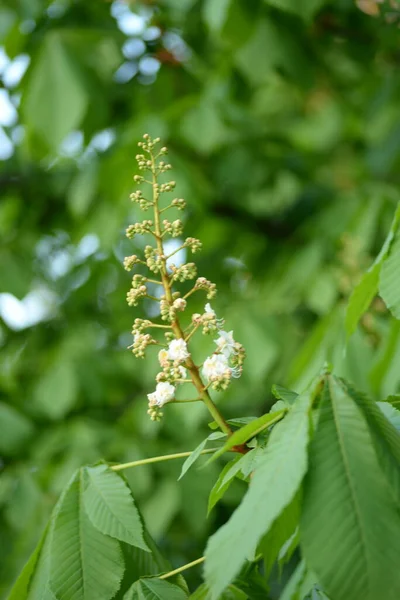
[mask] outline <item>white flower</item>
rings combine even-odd
[[[167,367],[169,366],[169,362],[168,351],[165,349],[161,349],[158,354],[158,358],[159,362],[162,367]]]
[[[182,379],[185,379],[187,375],[187,368],[186,370],[183,366],[179,366],[179,372],[181,376]]]
[[[224,376],[228,372],[230,373],[231,369],[228,364],[228,360],[226,356],[222,354],[213,354],[212,356],[207,358],[204,362],[202,370],[203,374],[208,380],[212,380],[214,378]]]
[[[220,330],[219,334],[220,334],[219,338],[215,342],[219,351],[228,358],[235,352],[235,342],[233,338],[233,331],[228,332]]]
[[[216,314],[214,310],[212,308],[209,302],[205,306],[205,313],[209,314],[213,316],[216,316]]]
[[[171,360],[181,362],[185,361],[190,355],[188,351],[186,342],[182,339],[175,339],[170,342],[168,349],[168,358]]]
[[[175,395],[175,387],[167,382],[161,382],[157,384],[155,392],[148,394],[149,404],[151,406],[157,405],[158,406],[162,406],[173,399]]]

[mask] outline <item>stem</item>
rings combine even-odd
[[[162,262],[161,277],[167,301],[171,306],[173,302],[170,280],[167,270],[162,240],[162,235],[160,223],[159,202],[159,194],[157,184],[157,170],[154,156],[151,152],[152,170],[152,182],[154,210],[154,221],[157,250]],[[186,362],[186,365],[190,373],[192,381],[204,403],[222,431],[228,435],[232,435],[232,430],[212,400],[201,378],[198,367],[194,363],[190,355]],[[174,334],[176,338],[186,340],[182,330],[178,318],[171,325]]]
[[[118,464],[110,467],[112,470],[117,471],[148,464],[188,457],[192,454],[192,451],[186,451],[188,452],[174,453],[176,454],[163,455],[135,461],[126,463]],[[200,452],[201,455],[215,452],[220,448],[210,448]]]
[[[202,558],[197,559],[178,568],[163,575],[159,576],[159,579],[166,579],[172,576],[180,573],[184,571],[205,561],[205,557],[200,557]]]

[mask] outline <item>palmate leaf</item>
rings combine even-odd
[[[134,583],[124,596],[123,600],[185,600],[189,597],[179,586],[164,580],[155,578],[143,578]]]
[[[108,536],[104,535],[93,526],[84,509],[83,500],[83,474],[80,470],[73,478],[61,498],[54,520],[51,548],[50,586],[58,600],[110,600],[119,589],[124,571],[124,566],[121,549],[118,541]]]
[[[98,465],[94,467],[86,467],[83,471],[85,487],[83,495],[85,510],[92,524],[102,533],[148,551],[149,550],[143,538],[143,529],[140,517],[129,488],[123,479],[106,465]]]
[[[310,467],[304,485],[304,496],[300,532],[302,552],[308,565],[315,573],[331,600],[349,599],[354,600],[393,600],[400,597],[400,572],[398,568],[398,559],[400,552],[400,519],[397,505],[389,491],[388,483],[379,464],[366,418],[340,381],[330,376],[325,385],[317,427],[310,448]]]
[[[210,589],[212,599],[217,599],[224,588],[234,579],[245,560],[254,550],[261,537],[267,533],[276,519],[293,499],[307,470],[307,449],[309,434],[309,413],[314,395],[310,392],[298,397],[292,409],[282,422],[278,423],[272,432],[265,452],[258,463],[248,490],[242,502],[229,521],[210,538],[206,551],[206,559],[205,568],[206,582]]]

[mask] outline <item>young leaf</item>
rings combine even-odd
[[[212,509],[216,504],[223,496],[228,489],[234,478],[236,474],[240,469],[240,461],[244,456],[238,456],[231,461],[226,464],[220,473],[219,476],[210,493],[208,503],[208,509],[207,514],[209,514]]]
[[[395,395],[390,395],[386,398],[385,398],[384,402],[390,403],[393,406],[398,409],[400,409],[400,394],[393,394]]]
[[[258,417],[249,416],[251,417],[240,417],[229,419],[228,418],[227,423],[233,427],[235,427],[239,428],[256,419]],[[219,426],[217,422],[215,421],[211,421],[213,422],[208,423],[208,427],[213,430],[216,430]]]
[[[379,289],[380,294],[386,305],[396,319],[400,319],[400,280],[399,276],[400,268],[400,234],[397,230],[394,240],[387,257],[383,262],[380,274]]]
[[[261,537],[267,533],[276,519],[292,500],[298,490],[307,469],[307,450],[309,431],[309,413],[314,394],[308,393],[298,397],[292,409],[285,418],[273,429],[266,449],[261,457],[253,476],[252,482],[242,502],[227,523],[210,538],[206,551],[205,575],[207,584],[211,591],[212,599],[217,599],[222,591],[234,578],[247,557],[253,552]]]
[[[363,314],[368,308],[373,298],[378,292],[378,287],[381,288],[382,282],[382,273],[383,269],[382,264],[385,260],[391,248],[400,220],[400,204],[396,211],[387,237],[378,256],[353,291],[350,297],[346,315],[346,320],[345,324],[348,338],[354,333],[359,320]],[[381,283],[379,281],[381,275]]]
[[[183,464],[180,475],[178,481],[182,478],[185,474],[197,460],[200,456],[202,451],[205,447],[208,441],[211,440],[221,439],[221,438],[226,436],[226,434],[219,432],[215,432],[211,434],[198,445],[188,457]]]
[[[234,446],[243,444],[271,425],[281,420],[287,411],[283,409],[272,413],[267,413],[245,425],[245,426],[235,432],[229,437],[224,445],[209,459],[208,463],[212,462],[229,450]]]
[[[292,406],[298,395],[297,393],[291,390],[285,388],[277,384],[274,384],[271,389],[272,393],[277,400],[282,400],[288,407]]]
[[[317,427],[310,448],[310,468],[304,484],[304,497],[300,531],[303,556],[332,600],[377,600],[382,598],[394,600],[400,597],[400,573],[397,567],[400,550],[400,520],[397,504],[388,492],[388,486],[376,455],[367,422],[361,410],[348,394],[345,386],[334,377],[329,377],[324,390]]]
[[[93,526],[86,513],[83,506],[83,491],[82,472],[77,472],[61,497],[58,510],[55,515],[51,549],[50,586],[58,600],[111,600],[119,589],[124,570],[123,558],[118,541],[101,533]]]
[[[123,479],[106,465],[100,465],[93,467],[87,467],[83,470],[85,487],[83,497],[85,510],[91,522],[100,532],[148,551],[149,550],[143,538],[143,529],[141,520],[129,488]]]
[[[367,310],[370,306],[371,302],[378,292],[379,276],[381,267],[380,263],[374,263],[372,267],[364,274],[361,280],[354,289],[350,297],[347,309],[345,323],[347,335],[349,337],[353,334],[361,317]]]
[[[154,578],[143,578],[134,583],[124,596],[124,600],[186,600],[188,596],[180,587],[165,580]]]

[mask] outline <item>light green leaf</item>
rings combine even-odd
[[[93,467],[87,467],[83,470],[85,486],[83,497],[85,510],[92,524],[102,533],[148,551],[149,550],[143,538],[143,529],[140,517],[129,488],[123,479],[106,465],[100,465]]]
[[[298,397],[291,411],[272,431],[268,444],[253,475],[252,482],[242,502],[227,523],[210,538],[206,551],[205,575],[207,584],[211,590],[213,599],[217,599],[222,591],[235,577],[245,560],[254,550],[261,537],[267,533],[276,519],[290,503],[298,490],[307,468],[307,450],[309,431],[309,412],[313,397],[313,393],[307,393]]]
[[[284,402],[287,407],[292,406],[298,395],[297,393],[291,390],[285,388],[277,384],[274,384],[271,389],[271,391],[275,398]]]
[[[400,232],[396,232],[394,240],[387,257],[384,261],[381,268],[379,284],[379,292],[386,305],[396,319],[400,319],[400,279],[399,275],[400,271]]]
[[[61,497],[58,509],[55,515],[51,549],[50,586],[59,600],[110,600],[119,589],[124,571],[124,564],[119,543],[114,539],[99,532],[91,523],[83,507],[83,473],[77,472]]]
[[[350,297],[347,309],[345,323],[347,336],[350,337],[355,331],[360,318],[367,310],[378,291],[379,277],[381,266],[379,263],[373,265],[371,269],[366,272],[359,283],[354,289]]]
[[[282,419],[286,412],[286,408],[272,413],[265,414],[249,423],[229,436],[225,444],[209,459],[208,463],[212,462],[229,450],[235,446],[243,444],[253,437],[254,437],[268,427]]]
[[[346,330],[348,338],[355,330],[358,322],[362,315],[368,308],[373,298],[377,293],[380,286],[379,280],[381,275],[382,265],[390,250],[400,221],[400,205],[398,205],[388,234],[380,251],[374,262],[365,274],[359,283],[353,291],[350,297],[346,315]]]
[[[183,464],[180,475],[178,481],[182,478],[185,474],[198,459],[201,455],[202,450],[204,449],[210,439],[211,440],[222,439],[220,438],[226,437],[226,434],[219,432],[214,432],[202,441],[193,451],[188,457]]]
[[[76,65],[66,46],[62,36],[62,30],[49,32],[45,37],[38,56],[33,64],[23,110],[27,124],[40,134],[52,148],[56,149],[68,133],[79,126],[88,106],[88,97],[83,80],[78,73]]]
[[[154,578],[143,578],[133,584],[126,594],[124,596],[124,600],[186,600],[188,596],[180,587],[165,580]]]
[[[388,492],[388,485],[377,458],[368,426],[363,413],[348,394],[345,385],[331,376],[327,381],[323,395],[318,423],[310,449],[310,468],[304,484],[304,497],[300,531],[303,556],[332,600],[350,599],[355,600],[394,600],[400,596],[400,572],[397,567],[400,550],[400,521],[397,504]]]
[[[208,505],[208,510],[207,514],[209,514],[212,509],[216,504],[223,496],[228,489],[232,482],[236,474],[240,469],[240,464],[238,464],[243,457],[239,456],[226,464],[220,473],[217,480],[212,489],[209,496]]]
[[[231,2],[231,0],[205,0],[203,7],[203,17],[205,22],[209,28],[213,33],[217,33],[221,31],[225,23]]]

